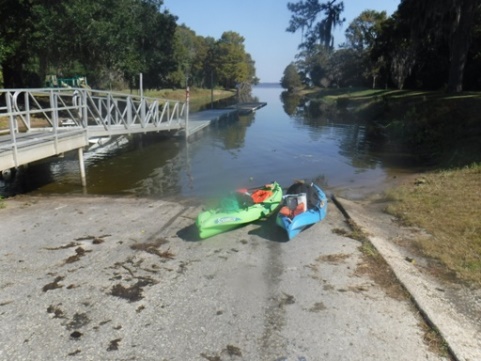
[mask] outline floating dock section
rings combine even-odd
[[[266,103],[251,102],[253,103],[242,103],[233,105],[228,107],[224,109],[216,109],[206,110],[194,113],[190,113],[189,116],[188,124],[185,130],[187,138],[191,136],[214,123],[224,118],[227,118],[235,114],[244,115],[249,114],[267,105]]]

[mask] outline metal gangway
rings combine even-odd
[[[161,99],[116,92],[78,88],[41,88],[39,89],[0,89],[0,172],[78,148],[83,185],[85,181],[85,173],[83,163],[83,149],[92,139],[140,133],[175,131],[184,130],[187,135],[188,113],[188,102]]]

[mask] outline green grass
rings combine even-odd
[[[148,97],[185,101],[186,97],[186,89],[161,89],[159,90],[148,90],[144,91],[144,95]],[[211,97],[211,90],[207,89],[192,87],[190,90],[190,98],[191,102],[206,102],[206,100],[210,101]],[[213,89],[214,100],[234,96],[236,91],[218,89]],[[130,93],[130,90],[124,90],[125,93]],[[135,95],[138,95],[138,91],[136,91]]]
[[[481,163],[457,169],[429,172],[412,184],[408,184],[392,190],[387,193],[388,199],[393,201],[387,208],[388,213],[397,216],[405,225],[418,226],[429,234],[419,238],[415,241],[418,248],[423,255],[436,260],[444,266],[447,274],[455,274],[457,279],[481,285]]]

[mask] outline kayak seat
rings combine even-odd
[[[238,203],[241,208],[246,208],[251,206],[255,203],[254,202],[250,194],[246,192],[237,191],[235,194],[236,198]]]
[[[220,209],[221,209],[226,212],[234,212],[239,210],[240,206],[238,199],[236,199],[236,197],[229,196],[221,200],[220,205]]]

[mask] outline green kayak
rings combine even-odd
[[[268,184],[261,188],[255,190],[250,193],[245,190],[239,190],[222,199],[217,206],[211,209],[201,212],[196,219],[196,224],[199,231],[199,235],[202,239],[207,238],[268,216],[276,210],[282,200],[282,189],[276,181],[271,184]]]

